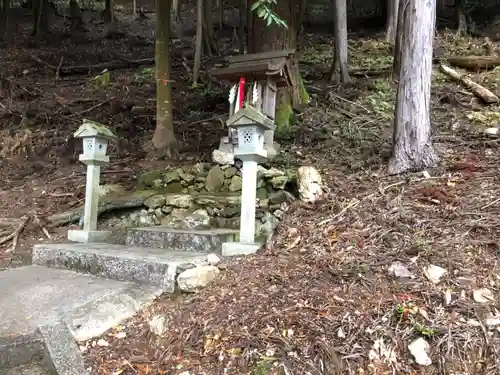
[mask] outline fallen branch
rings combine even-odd
[[[52,238],[47,228],[46,227],[47,224],[46,221],[41,219],[38,215],[34,215],[33,219],[33,223],[41,228],[41,229],[44,234],[49,240],[52,239]]]
[[[14,232],[0,240],[0,245],[4,244],[5,243],[10,240],[12,240],[12,244],[10,248],[6,251],[7,253],[12,252],[16,249],[18,242],[20,234],[23,230],[26,224],[29,220],[29,216],[23,216],[22,221],[18,226]]]
[[[131,60],[123,59],[119,61],[115,61],[91,65],[69,66],[55,66],[48,63],[42,60],[36,56],[32,56],[32,59],[38,63],[52,70],[55,75],[58,71],[59,76],[63,76],[85,74],[99,73],[106,69],[111,70],[133,68],[143,65],[154,65],[155,61],[155,58],[148,58],[136,60]]]
[[[141,192],[124,196],[114,197],[107,197],[100,201],[98,207],[98,215],[109,211],[121,209],[142,207],[146,198],[158,193],[154,191],[148,191],[147,193]],[[68,211],[50,216],[45,219],[47,223],[46,227],[49,228],[56,227],[79,221],[83,217],[84,209],[84,204]]]
[[[462,68],[473,71],[486,70],[494,69],[495,67],[500,66],[500,56],[455,56],[442,59],[452,66]]]
[[[444,65],[440,64],[439,68],[441,72],[445,74],[449,77],[457,81],[471,91],[475,95],[481,99],[487,104],[491,104],[499,102],[500,100],[497,96],[487,89],[473,81],[464,75],[461,75],[456,71],[451,68]]]

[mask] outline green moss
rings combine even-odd
[[[303,105],[304,104],[309,104],[310,102],[310,97],[305,87],[302,77],[300,75],[299,79],[299,83],[300,97]]]
[[[285,101],[280,101],[277,109],[276,110],[275,123],[276,127],[275,131],[277,135],[283,136],[288,134],[290,128],[292,116],[293,116],[293,111],[292,106],[290,102],[286,103]]]
[[[137,181],[138,187],[139,189],[143,189],[152,187],[155,180],[162,179],[164,174],[167,172],[163,169],[159,170],[157,170],[149,171],[144,173],[139,176]]]

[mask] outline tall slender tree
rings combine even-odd
[[[388,166],[388,173],[395,174],[415,170],[421,170],[435,165],[439,159],[432,145],[431,134],[430,109],[430,101],[432,70],[432,54],[434,38],[436,11],[436,0],[406,0],[399,6],[404,18],[401,39],[401,66],[397,94],[394,120],[393,153]]]
[[[351,84],[351,79],[348,70],[348,41],[347,18],[347,0],[334,0],[334,57],[330,73],[330,81],[336,80],[344,84]]]
[[[161,152],[164,156],[171,157],[177,154],[178,149],[174,131],[172,113],[172,87],[170,77],[170,59],[169,52],[171,17],[171,0],[156,0],[156,36],[155,55],[156,65],[155,69],[156,81],[156,126],[153,138],[153,144],[155,148]]]

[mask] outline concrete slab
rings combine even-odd
[[[247,243],[231,242],[227,242],[222,244],[222,256],[226,257],[242,255],[247,255],[256,253],[263,245],[259,243]]]
[[[62,268],[115,280],[130,281],[159,286],[166,292],[175,292],[175,277],[179,268],[188,268],[192,265],[205,264],[207,254],[173,251],[159,249],[108,244],[79,244],[43,244],[35,245],[33,249],[33,264],[56,268]]]
[[[84,275],[65,270],[53,269],[36,266],[28,266],[0,272],[0,307],[0,338],[26,337],[25,341],[33,337],[40,337],[40,327],[52,326],[64,321],[77,340],[85,340],[103,333],[108,329],[123,320],[133,315],[142,307],[151,302],[162,293],[162,288],[112,280],[108,280],[88,275]],[[114,303],[115,300],[120,302],[128,301],[128,303]]]
[[[94,276],[80,274],[66,270],[46,268],[34,265],[0,272],[0,346],[0,375],[36,371],[43,369],[39,374],[50,375],[85,375],[91,373],[85,366],[76,342],[90,339],[101,335],[110,328],[119,324],[149,304],[164,291],[162,287],[99,278]]]
[[[127,231],[127,245],[134,246],[179,250],[190,252],[215,253],[221,254],[223,242],[234,242],[239,240],[239,230],[229,229],[208,229],[204,230],[184,229],[176,229],[164,227],[144,227],[142,228],[132,228]]]

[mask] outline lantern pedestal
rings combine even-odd
[[[254,253],[263,245],[255,242],[256,192],[257,186],[258,162],[262,160],[263,156],[259,155],[239,155],[240,160],[243,162],[242,173],[242,187],[241,206],[240,229],[240,242],[223,243],[222,248],[222,256],[228,256],[250,254]]]

